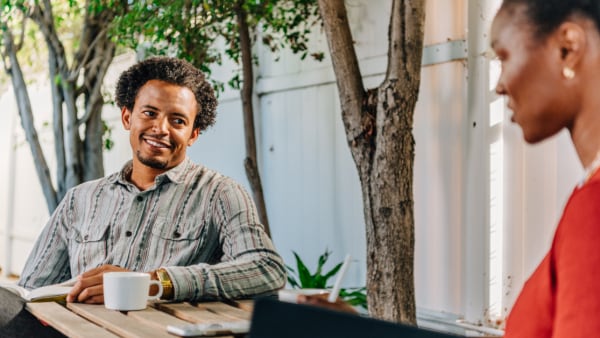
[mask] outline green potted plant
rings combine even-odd
[[[289,272],[287,279],[291,287],[297,289],[325,289],[333,287],[329,284],[329,280],[338,273],[343,263],[341,262],[337,264],[327,272],[324,271],[324,266],[332,253],[326,249],[324,253],[319,256],[316,271],[311,273],[299,255],[293,250],[296,262],[296,269],[286,265]],[[367,310],[366,287],[359,287],[355,288],[341,288],[339,297],[351,305],[362,308],[363,310]]]

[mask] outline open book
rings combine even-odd
[[[30,290],[25,289],[25,288],[13,283],[0,283],[0,287],[4,288],[20,296],[24,299],[29,302],[61,301],[65,301],[67,295],[75,284],[77,280],[74,278],[58,284],[49,285]]]

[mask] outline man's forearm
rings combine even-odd
[[[248,257],[242,257],[232,261],[211,265],[205,263],[182,267],[165,267],[173,284],[173,300],[190,300],[194,301],[220,299],[228,299],[245,298],[272,292],[284,287],[286,280],[285,268],[281,259],[275,252],[265,252],[249,254]]]

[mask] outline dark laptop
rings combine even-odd
[[[313,306],[294,304],[267,298],[256,299],[253,312],[249,337],[254,338],[363,338],[437,338],[460,337],[454,335],[422,329],[412,326],[404,325],[351,314],[333,311]]]

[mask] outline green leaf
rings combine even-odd
[[[287,265],[285,265],[286,269],[290,272],[287,277],[288,283],[294,288],[300,288],[300,286],[296,279],[293,275],[297,274],[296,273],[294,269]]]
[[[330,253],[327,248],[323,254],[319,256],[318,261],[317,270],[315,274],[318,275],[320,275],[322,270],[322,268],[327,261],[329,257]]]
[[[114,144],[114,142],[110,139],[106,139],[104,142],[104,148],[107,150],[111,150],[113,148]]]
[[[326,283],[327,279],[323,277],[325,276],[319,275],[315,275],[312,281],[311,289],[312,288],[317,288],[321,289],[326,288]]]
[[[325,274],[324,278],[328,279],[336,274],[340,269],[343,264],[343,262],[338,264],[335,267]]]
[[[359,306],[364,309],[368,309],[366,290],[365,286],[361,288],[355,289],[353,291],[349,291],[349,289],[340,289],[340,298],[349,304],[353,306]]]
[[[300,284],[302,288],[305,288],[309,287],[306,285],[311,285],[311,275],[309,271],[304,263],[296,252],[293,252],[294,256],[295,256],[298,272],[298,276],[300,280]]]

